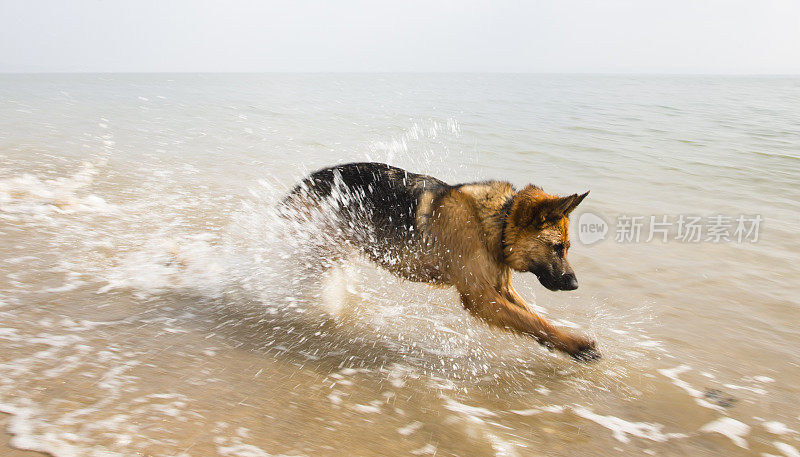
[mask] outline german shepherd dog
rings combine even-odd
[[[561,351],[578,360],[585,361],[600,358],[594,341],[585,337],[566,333],[532,311],[511,285],[512,271],[532,272],[548,290],[575,290],[578,286],[576,276],[566,257],[570,244],[568,234],[569,215],[588,193],[557,197],[531,184],[518,191],[508,182],[492,181],[451,185],[429,176],[413,173],[381,163],[351,163],[323,169],[310,174],[285,197],[281,207],[295,218],[324,207],[335,216],[326,222],[330,243],[354,248],[382,267],[404,279],[436,285],[456,287],[465,308],[472,314],[495,326],[529,336],[549,348]]]

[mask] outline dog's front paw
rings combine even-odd
[[[596,342],[584,337],[572,337],[567,352],[575,360],[583,362],[589,362],[600,359],[602,355],[596,347]]]

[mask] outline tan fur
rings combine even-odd
[[[493,325],[531,336],[541,343],[579,358],[594,351],[594,341],[563,332],[532,311],[511,285],[512,269],[523,271],[528,269],[526,261],[532,258],[549,258],[553,256],[552,244],[561,242],[568,246],[568,212],[572,209],[561,199],[532,186],[527,187],[515,195],[509,183],[491,182],[464,186],[450,190],[431,207],[422,204],[419,209],[432,212],[425,227],[433,241],[430,254],[419,259],[436,263],[434,269],[441,273],[441,283],[452,285],[458,290],[465,308],[471,313]],[[502,213],[503,205],[513,196],[515,201],[506,221]],[[541,211],[563,211],[559,218],[549,219],[552,215]],[[505,253],[503,249],[503,226],[505,220],[506,226]]]
[[[503,219],[501,213],[502,208],[506,201],[514,195],[514,190],[509,182],[495,182],[472,184],[459,187],[460,191],[472,197],[477,211],[477,216],[481,222],[484,240],[487,248],[498,259],[502,259],[502,233]]]
[[[418,206],[415,218],[417,227],[426,227],[431,217],[433,209],[432,205],[434,197],[434,192],[428,191],[423,193],[418,200]]]

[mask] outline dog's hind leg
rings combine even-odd
[[[300,293],[302,300],[320,305],[322,310],[331,317],[339,319],[347,314],[351,297],[357,289],[355,279],[348,272],[347,266],[349,257],[346,252],[338,249],[327,249],[314,245],[309,251],[297,257],[298,262],[294,282],[294,286]]]
[[[490,286],[484,287],[473,287],[460,291],[462,301],[466,309],[471,313],[492,325],[530,336],[536,339],[539,343],[566,353],[575,359],[587,361],[599,358],[600,354],[595,348],[595,342],[584,337],[572,335],[562,331],[537,314],[524,308],[505,297],[501,292]]]

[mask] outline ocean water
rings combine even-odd
[[[800,283],[800,77],[755,77],[502,75],[4,75],[0,76],[0,412],[6,412],[10,446],[62,456],[115,456],[424,455],[517,456],[540,455],[798,455],[800,444]],[[356,258],[322,278],[307,274],[315,259],[296,255],[314,231],[295,231],[274,217],[271,206],[301,177],[319,167],[361,160],[383,161],[454,183],[503,178],[521,186],[532,182],[555,194],[592,191],[573,217],[570,258],[582,286],[573,292],[548,292],[530,275],[515,275],[516,289],[553,322],[596,337],[604,359],[581,365],[527,340],[488,327],[462,310],[455,292],[402,281]],[[605,240],[583,243],[578,218],[606,224]],[[677,219],[698,216],[703,234],[698,242],[681,239]],[[633,216],[642,218],[640,240],[624,229]],[[648,241],[653,218],[670,223]],[[739,241],[738,218],[754,229]]]

